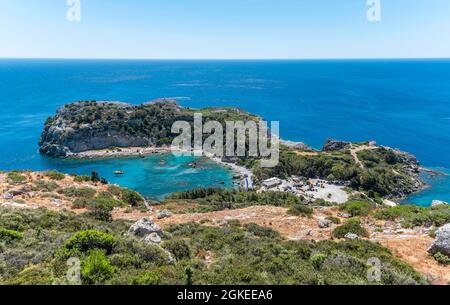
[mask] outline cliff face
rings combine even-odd
[[[180,106],[173,100],[161,99],[152,102],[139,105],[134,105],[117,102],[99,102],[91,101],[68,104],[59,109],[54,117],[47,120],[39,141],[40,151],[43,155],[51,157],[66,157],[72,154],[92,150],[126,147],[137,147],[158,146],[170,144],[176,135],[171,133],[172,124],[179,120],[193,122],[194,111]],[[235,108],[209,108],[195,111],[203,113],[204,121],[213,120],[222,121],[228,119],[244,120],[259,119],[250,114]]]
[[[173,122],[181,116],[186,110],[171,100],[161,100],[141,105],[134,105],[115,102],[79,102],[66,105],[59,109],[54,117],[49,118],[45,124],[39,143],[41,153],[51,157],[63,157],[75,153],[91,150],[105,149],[115,147],[140,147],[165,144],[171,136],[170,129]]]

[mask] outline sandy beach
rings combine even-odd
[[[77,153],[68,154],[68,158],[77,159],[95,159],[112,158],[135,157],[143,157],[155,154],[169,153],[171,151],[170,147],[128,147],[124,148],[115,148],[99,150],[94,150]]]

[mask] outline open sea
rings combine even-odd
[[[176,158],[170,155],[149,157],[144,159],[121,159],[101,161],[73,161],[48,159],[39,155],[37,144],[44,121],[65,103],[81,100],[114,100],[137,104],[163,97],[177,98],[181,105],[198,108],[208,106],[235,106],[257,114],[268,120],[280,121],[280,132],[283,139],[304,142],[319,149],[327,138],[352,141],[375,140],[380,144],[398,148],[415,154],[424,166],[450,173],[450,60],[357,60],[289,61],[145,61],[79,60],[28,60],[0,59],[0,170],[25,169],[40,170],[55,169],[68,173],[89,174],[93,169],[111,182],[135,189],[152,198],[161,198],[169,193],[203,186],[231,187],[232,174],[218,165],[205,161],[201,168],[193,169],[186,165],[193,159],[187,158]],[[450,201],[450,176],[425,177],[431,188],[408,199],[412,203],[427,206],[434,200]],[[113,175],[114,170],[123,170],[125,174],[122,178]]]

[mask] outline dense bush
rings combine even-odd
[[[49,171],[45,173],[45,176],[52,180],[63,180],[65,178],[65,174],[57,172],[58,171]]]
[[[139,193],[129,189],[122,189],[121,196],[123,197],[121,197],[124,202],[132,206],[138,206],[144,203],[145,199]]]
[[[325,218],[330,221],[334,224],[341,224],[341,220],[338,218],[333,216],[329,216]]]
[[[27,181],[27,178],[22,174],[18,172],[10,172],[8,173],[7,174],[7,178],[8,182],[14,184],[18,184],[23,183]]]
[[[372,204],[366,201],[349,201],[340,207],[341,210],[346,212],[352,216],[352,217],[361,216],[368,216],[370,212],[371,212],[373,208]]]
[[[352,233],[357,235],[360,237],[369,237],[369,234],[367,230],[361,226],[361,223],[357,220],[349,220],[347,224],[341,225],[334,229],[332,233],[333,237],[338,238],[344,238],[348,233]]]
[[[186,242],[182,239],[174,239],[164,242],[162,246],[171,253],[172,253],[177,260],[188,259],[191,257],[191,252],[190,248]]]
[[[320,270],[321,268],[328,256],[325,254],[319,253],[312,256],[311,255],[311,259],[310,259],[312,264],[316,270]]]
[[[58,193],[67,197],[84,198],[92,198],[94,197],[96,193],[95,189],[87,187],[82,187],[78,188],[74,187],[69,187],[58,190]]]
[[[450,265],[450,257],[447,256],[439,252],[433,256],[436,261],[440,264],[446,266]]]
[[[401,205],[393,207],[384,208],[378,211],[374,214],[375,218],[385,220],[401,220],[403,226],[409,228],[419,226],[434,226],[439,227],[444,225],[450,222],[450,205],[444,205],[433,207],[426,208],[418,206],[410,205]]]
[[[81,231],[75,234],[65,243],[64,248],[69,256],[76,252],[86,253],[90,250],[95,249],[100,249],[104,250],[108,255],[112,250],[116,242],[113,236],[109,234],[102,232],[94,230],[87,230],[85,231]]]
[[[287,207],[301,203],[301,199],[295,195],[285,192],[267,192],[259,193],[251,191],[249,192],[234,190],[211,188],[209,189],[198,189],[172,194],[168,199],[185,200],[195,200],[200,206],[194,211],[199,212],[205,212],[222,210],[227,209],[236,209],[256,205],[267,205]]]
[[[20,232],[3,228],[0,227],[0,241],[10,242],[13,240],[17,239],[21,239],[23,238],[23,234]]]
[[[38,191],[48,192],[52,192],[58,189],[59,187],[59,186],[56,182],[52,181],[47,182],[43,180],[39,180],[35,182],[35,184],[34,189]]]
[[[86,175],[74,175],[73,178],[75,182],[89,182],[91,181],[91,177]]]
[[[292,206],[291,206],[288,211],[288,214],[298,216],[305,216],[310,217],[313,213],[313,209],[303,204],[296,204]]]
[[[254,235],[259,237],[276,238],[280,238],[280,234],[276,231],[270,228],[260,226],[254,223],[252,223],[245,225],[246,232],[247,231],[253,233]]]
[[[104,252],[101,250],[95,249],[90,251],[88,256],[83,260],[81,268],[81,272],[82,280],[84,284],[101,284],[112,277],[115,271],[115,269],[110,263]]]

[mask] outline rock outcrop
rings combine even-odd
[[[168,100],[137,106],[114,102],[79,102],[66,105],[59,109],[56,116],[48,119],[39,140],[40,152],[48,157],[66,157],[73,153],[119,147],[142,147],[160,144],[160,139],[168,135],[173,121],[168,119],[173,117],[183,109],[172,101]]]
[[[440,253],[449,257],[450,257],[450,223],[449,223],[440,228],[436,233],[436,238],[429,250],[429,253],[432,254]]]
[[[142,239],[146,238],[149,235],[155,233],[160,236],[162,235],[162,230],[160,226],[156,224],[154,224],[152,220],[149,218],[143,218],[132,225],[129,229],[129,233],[133,235]]]
[[[328,152],[337,151],[345,149],[350,147],[351,143],[349,142],[333,140],[334,139],[330,139],[326,141],[323,147],[323,151]]]
[[[332,224],[332,222],[330,220],[326,219],[320,219],[318,222],[319,229],[320,228],[329,228]]]
[[[280,140],[280,144],[286,146],[290,148],[297,149],[307,150],[311,150],[311,147],[302,142],[297,142],[285,140]]]
[[[172,216],[174,214],[168,210],[164,210],[157,213],[157,218],[160,219],[168,218]]]

